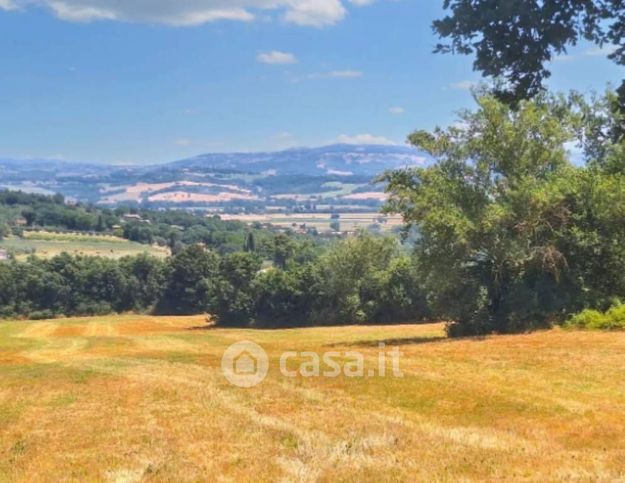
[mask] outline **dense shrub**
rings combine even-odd
[[[414,260],[401,252],[397,239],[376,237],[365,234],[339,242],[316,261],[299,265],[293,264],[285,270],[271,269],[260,273],[256,276],[252,288],[253,312],[248,315],[255,325],[266,327],[283,327],[299,325],[323,325],[342,324],[387,323],[423,320],[429,313],[426,298]]]
[[[625,305],[618,305],[613,307],[606,312],[602,312],[595,310],[587,309],[573,316],[566,322],[565,326],[571,328],[593,330],[625,330]]]

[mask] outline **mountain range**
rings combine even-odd
[[[238,209],[289,208],[300,205],[336,205],[369,207],[379,205],[383,200],[383,186],[371,182],[375,177],[387,170],[423,165],[429,162],[428,156],[407,146],[353,145],[339,144],[315,148],[298,148],[275,152],[247,153],[212,153],[158,165],[130,165],[122,166],[52,160],[22,160],[0,159],[0,187],[47,194],[60,193],[71,199],[106,205],[135,204],[165,207],[173,205],[180,207],[212,209]]]

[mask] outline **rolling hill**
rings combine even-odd
[[[173,206],[202,209],[260,209],[271,207],[277,209],[301,206],[347,206],[355,209],[377,207],[383,200],[383,186],[371,182],[375,177],[386,170],[427,164],[427,156],[408,146],[354,145],[339,144],[316,148],[299,148],[276,152],[252,153],[211,153],[159,165],[137,165],[119,166],[46,160],[0,160],[0,187],[40,193],[60,193],[72,199],[106,205],[137,204],[161,207]]]

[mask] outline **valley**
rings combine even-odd
[[[148,208],[177,208],[223,213],[303,212],[307,213],[358,212],[377,211],[386,198],[383,184],[376,182],[376,178],[387,170],[427,164],[428,157],[417,150],[406,146],[346,145],[333,145],[314,149],[302,148],[270,153],[227,153],[209,154],[161,165],[137,165],[117,166],[42,160],[0,160],[0,188],[43,194],[63,194],[67,199],[110,207],[126,205]]]

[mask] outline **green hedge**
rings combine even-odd
[[[569,328],[592,330],[625,330],[625,305],[618,305],[613,307],[606,312],[602,312],[595,310],[587,309],[571,317],[567,322],[565,326]]]

